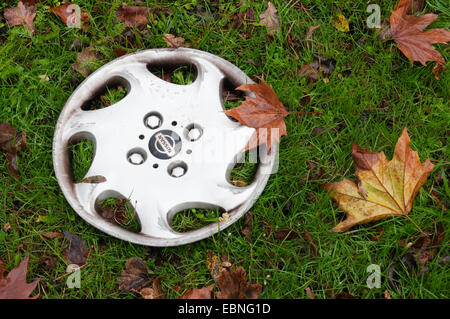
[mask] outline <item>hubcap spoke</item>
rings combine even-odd
[[[158,198],[154,198],[143,189],[134,189],[130,197],[131,204],[135,207],[141,226],[141,233],[149,236],[161,238],[176,238],[180,236],[179,234],[173,231],[168,222],[167,213],[162,204],[158,200]]]

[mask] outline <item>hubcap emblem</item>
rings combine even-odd
[[[179,135],[173,131],[169,130],[162,130],[157,132],[150,138],[149,145],[149,149],[152,155],[160,159],[169,159],[173,157],[179,153],[181,149],[182,143],[181,139]]]

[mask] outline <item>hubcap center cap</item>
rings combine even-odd
[[[169,159],[173,157],[179,153],[183,144],[179,135],[173,131],[169,130],[160,130],[153,135],[150,139],[149,143],[149,147],[150,153],[154,156],[159,159]]]

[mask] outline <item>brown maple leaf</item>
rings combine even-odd
[[[35,27],[33,23],[36,16],[36,12],[37,8],[36,6],[30,6],[24,5],[22,1],[19,1],[17,7],[6,8],[4,12],[4,16],[7,20],[8,24],[10,27],[14,26],[21,25],[25,26],[33,35],[35,31]]]
[[[73,7],[68,7],[73,5],[73,3],[69,2],[67,2],[55,8],[49,8],[49,11],[59,16],[67,26],[76,26],[78,22],[83,22],[83,26],[85,26],[89,21],[90,20],[89,15],[87,12],[81,12],[80,18],[79,16],[80,21],[77,21],[78,17],[74,14],[75,10],[74,11]]]
[[[178,48],[182,46],[186,46],[188,45],[184,43],[185,41],[185,39],[181,37],[175,37],[174,35],[165,33],[163,36],[163,38],[166,43],[168,47],[173,48]]]
[[[151,289],[150,287],[142,288],[139,292],[144,299],[165,299],[165,296],[162,290],[161,282],[159,277],[158,277],[153,280]]]
[[[379,37],[381,39],[392,39],[396,42],[398,47],[405,56],[412,62],[417,61],[424,65],[429,61],[435,61],[437,65],[432,69],[436,79],[439,79],[438,74],[443,71],[445,64],[445,60],[441,54],[432,47],[432,44],[439,43],[445,43],[450,41],[450,31],[440,28],[423,31],[427,26],[437,19],[438,14],[426,14],[419,16],[407,14],[413,10],[410,0],[400,0],[394,9],[390,17],[390,28],[382,32]]]
[[[233,271],[225,268],[221,271],[220,275],[217,281],[217,284],[220,290],[221,291],[214,293],[218,299],[256,299],[262,290],[262,286],[259,284],[253,284],[246,281],[246,272],[243,267],[239,267]]]
[[[86,264],[89,253],[89,248],[81,237],[70,232],[66,230],[63,231],[65,237],[69,243],[68,247],[64,249],[63,253],[67,261],[71,264],[76,264],[82,266]]]
[[[394,216],[407,216],[412,208],[413,201],[419,190],[426,181],[434,166],[429,159],[421,163],[417,152],[410,149],[410,139],[405,128],[395,147],[393,159],[389,162],[384,153],[371,152],[353,144],[352,156],[356,167],[356,174],[359,181],[358,185],[347,179],[334,183],[324,184],[325,188],[338,203],[340,208],[347,212],[347,218],[331,230],[335,232],[343,232],[358,224],[366,223]]]
[[[100,56],[100,55],[96,48],[92,47],[94,46],[85,47],[82,51],[77,54],[77,59],[76,63],[72,64],[72,68],[86,77],[87,76],[91,73],[92,65],[93,64],[99,60]]]
[[[141,258],[134,257],[127,260],[125,264],[125,270],[122,271],[121,277],[116,280],[120,283],[119,291],[139,291],[149,284],[150,280],[148,272],[148,266],[143,262]],[[144,294],[149,292],[144,291]]]
[[[7,168],[11,175],[17,178],[19,175],[19,170],[17,164],[17,155],[23,151],[27,149],[26,142],[26,132],[18,133],[15,127],[14,127],[8,123],[0,123],[0,152],[6,153],[6,157],[8,162]]]
[[[292,113],[287,112],[283,105],[279,100],[272,88],[262,79],[262,84],[244,84],[235,89],[253,93],[256,97],[247,96],[240,106],[224,111],[228,115],[236,119],[242,124],[257,129],[246,146],[244,151],[248,150],[264,143],[267,145],[268,154],[274,141],[280,142],[280,137],[287,134],[286,126],[283,118]]]
[[[266,27],[267,31],[267,33],[272,37],[275,33],[280,32],[280,20],[278,15],[277,14],[277,10],[273,4],[269,1],[270,2],[267,2],[268,7],[266,11],[260,15],[261,21],[260,20],[261,25]]]
[[[35,299],[39,296],[37,295],[34,297],[30,298],[30,295],[36,287],[39,280],[36,280],[31,283],[26,283],[26,278],[28,266],[29,256],[27,256],[17,267],[11,270],[6,278],[2,275],[5,269],[0,259],[0,299]]]
[[[212,291],[214,287],[214,283],[210,285],[199,289],[195,288],[193,290],[189,290],[187,291],[181,296],[177,299],[211,299],[211,297]]]
[[[118,16],[119,21],[124,22],[127,27],[139,27],[145,25],[149,23],[148,17],[149,13],[149,8],[144,6],[138,6],[122,5],[116,12],[117,18]]]

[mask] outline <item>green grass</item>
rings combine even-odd
[[[37,5],[36,34],[32,37],[24,27],[0,28],[0,122],[8,122],[26,133],[29,148],[19,160],[20,178],[16,180],[7,173],[5,155],[0,154],[0,227],[9,222],[12,228],[6,232],[0,229],[0,256],[8,271],[17,265],[26,255],[30,255],[28,280],[41,279],[38,290],[41,298],[135,298],[135,294],[119,292],[117,280],[129,257],[141,257],[155,275],[160,276],[163,287],[171,298],[181,295],[184,290],[214,283],[206,267],[206,252],[209,248],[218,254],[225,254],[247,270],[249,280],[263,284],[262,298],[307,298],[305,288],[310,286],[317,298],[328,298],[327,290],[338,293],[344,290],[360,298],[382,298],[386,289],[393,298],[448,298],[450,294],[449,268],[438,264],[439,257],[449,255],[448,238],[444,239],[434,259],[427,264],[429,271],[419,277],[419,270],[410,274],[401,267],[399,257],[407,251],[398,241],[420,235],[419,230],[407,218],[394,218],[356,227],[343,235],[329,232],[344,216],[319,184],[347,178],[356,180],[350,151],[352,141],[373,151],[384,151],[390,159],[395,143],[406,125],[411,138],[413,149],[418,150],[421,159],[432,158],[436,168],[417,196],[410,216],[423,230],[432,231],[439,222],[449,229],[449,214],[431,197],[431,190],[448,206],[450,192],[448,184],[450,153],[448,146],[450,116],[448,87],[450,72],[445,70],[439,81],[434,80],[431,62],[425,67],[417,63],[413,65],[403,56],[394,43],[377,41],[374,31],[365,27],[366,13],[365,1],[345,1],[343,12],[352,25],[350,33],[342,33],[331,27],[330,18],[343,1],[302,1],[314,21],[292,1],[272,1],[278,9],[282,23],[281,32],[271,40],[266,39],[266,30],[255,22],[237,28],[229,27],[229,22],[241,11],[236,0],[215,5],[200,1],[177,1],[174,6],[164,2],[142,1],[153,8],[168,8],[170,12],[166,17],[157,17],[135,40],[122,35],[125,25],[117,20],[115,11],[124,1],[79,0],[82,10],[89,12],[93,20],[87,32],[68,28],[45,8],[57,1],[42,1]],[[93,68],[115,59],[114,48],[132,52],[144,49],[164,47],[163,32],[183,37],[194,47],[224,57],[252,77],[264,75],[286,107],[294,113],[307,97],[311,101],[301,109],[306,112],[321,111],[321,115],[291,115],[286,120],[288,136],[281,139],[279,171],[271,177],[264,192],[252,208],[253,218],[252,243],[242,233],[243,219],[212,237],[193,244],[171,248],[146,248],[110,237],[84,222],[67,203],[58,186],[52,167],[51,146],[56,122],[64,103],[84,78],[71,68],[80,49],[69,49],[76,38],[84,45],[94,44],[104,56]],[[61,239],[44,239],[42,233],[68,230],[83,237],[91,249],[88,264],[83,268],[81,289],[66,289],[64,274],[68,266],[61,253],[68,243]],[[302,66],[313,61],[313,53],[334,59],[337,67],[327,80],[308,83],[297,75]],[[289,228],[300,234],[307,229],[316,244],[319,256],[312,256],[307,242],[302,237],[280,242],[265,231],[268,227],[274,230]],[[429,0],[423,12],[438,12],[439,17],[432,27],[449,27],[449,10],[444,0]],[[383,280],[380,289],[368,289],[366,268],[371,263],[380,264]],[[76,179],[83,178],[92,148],[85,143],[75,152],[80,166],[76,168]],[[387,272],[391,264],[396,264],[401,282],[396,290],[389,286]],[[322,26],[314,32],[311,49],[301,44],[309,27],[318,24]],[[172,76],[176,83],[185,84],[193,80],[180,70]],[[389,16],[395,1],[382,1],[382,18]],[[265,2],[253,1],[256,19],[266,8]],[[252,166],[235,173],[240,181],[251,176]],[[385,232],[377,242],[370,239],[381,226]],[[435,45],[448,61],[448,45]],[[319,176],[309,169],[308,160],[324,173]],[[41,260],[50,256],[56,262],[53,269]],[[288,42],[288,32],[299,45],[294,48]],[[41,75],[47,75],[50,81],[41,81]],[[121,96],[108,96],[110,102]]]

